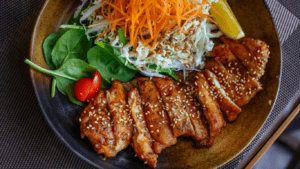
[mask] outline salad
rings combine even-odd
[[[186,70],[193,70],[198,71],[204,67],[204,58],[209,55],[214,45],[212,38],[220,37],[223,33],[218,28],[210,12],[213,3],[219,2],[216,0],[181,0],[177,1],[169,0],[151,0],[147,1],[139,0],[82,0],[82,4],[78,8],[67,24],[60,26],[62,29],[50,35],[44,40],[43,47],[44,57],[46,62],[52,70],[43,68],[26,59],[25,62],[34,68],[42,72],[53,76],[52,89],[51,96],[54,97],[56,87],[63,94],[68,96],[69,100],[74,103],[83,106],[83,102],[79,100],[74,91],[74,85],[79,79],[86,78],[91,78],[98,71],[101,76],[101,89],[107,88],[115,79],[125,82],[129,81],[138,73],[150,77],[156,76],[161,77],[168,75],[177,80],[178,78],[174,72],[182,70],[184,75]],[[221,16],[216,10],[215,14]]]

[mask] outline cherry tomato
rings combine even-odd
[[[85,78],[80,79],[75,83],[74,88],[74,93],[77,99],[81,101],[85,101],[91,99],[98,91],[100,87],[101,83],[101,77],[98,71],[94,73],[93,79]]]

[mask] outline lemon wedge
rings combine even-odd
[[[211,8],[210,11],[214,18],[219,28],[224,34],[230,38],[235,39],[239,39],[245,36],[245,35],[241,27],[233,13],[228,4],[226,1],[227,0],[218,0],[218,2],[212,2],[212,5],[214,9]]]

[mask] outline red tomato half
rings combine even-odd
[[[93,79],[85,78],[80,79],[75,83],[74,88],[74,93],[77,99],[81,101],[85,101],[91,99],[98,91],[100,87],[101,83],[101,77],[98,71],[94,74],[94,75]]]

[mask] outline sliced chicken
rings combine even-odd
[[[229,49],[229,48],[224,45],[220,45],[218,46],[213,48],[212,52],[211,53],[216,60],[220,61],[220,62],[226,69],[230,75],[231,77],[233,86],[235,86],[236,94],[238,94],[240,99],[238,100],[243,102],[238,104],[238,106],[242,106],[248,103],[253,96],[260,90],[263,88],[261,86],[255,78],[250,76],[248,72],[239,61],[233,54]]]
[[[236,105],[227,95],[225,91],[221,86],[217,78],[213,73],[208,70],[206,70],[202,72],[205,76],[210,86],[214,96],[216,96],[217,101],[222,111],[225,115],[226,116],[228,121],[231,122],[235,121],[238,117],[238,115],[242,112],[241,108]]]
[[[263,41],[250,38],[245,38],[241,44],[240,41],[234,41],[229,39],[225,37],[223,37],[221,38],[234,54],[242,63],[248,70],[252,76],[258,79],[264,74],[265,70],[266,64],[268,60],[270,52],[267,43],[263,42]]]
[[[100,154],[104,154],[105,157],[113,157],[116,153],[117,155],[117,151],[115,151],[115,139],[112,128],[110,120],[110,117],[107,108],[107,103],[105,95],[105,91],[101,90],[94,99],[92,99],[87,107],[82,111],[81,116],[79,120],[80,121],[81,137],[83,138],[84,136],[88,137],[88,138],[93,145],[96,152]]]
[[[186,108],[193,126],[195,132],[191,137],[196,141],[200,141],[208,138],[209,136],[208,128],[204,118],[204,115],[199,103],[196,100],[196,98],[194,98],[194,86],[185,84],[185,83],[180,82],[176,82],[176,88],[183,101],[183,103]]]
[[[170,121],[168,117],[167,113],[163,108],[163,102],[161,97],[157,89],[152,80],[151,79],[142,77],[143,78],[138,78],[139,90],[141,95],[146,121],[152,137],[155,140],[153,144],[155,153],[160,154],[161,150],[172,145],[176,144],[177,141],[173,134],[172,129],[170,126]]]
[[[189,117],[188,112],[185,107],[183,101],[180,96],[177,90],[175,85],[170,77],[163,78],[157,77],[153,77],[152,79],[154,82],[159,92],[160,93],[164,103],[164,108],[168,113],[173,131],[175,137],[184,136],[189,136],[194,135],[195,130],[194,132],[193,126]]]
[[[206,69],[210,70],[212,72],[216,75],[219,82],[222,86],[225,91],[228,95],[228,96],[238,107],[242,107],[243,105],[247,104],[256,93],[262,89],[262,88],[258,82],[253,78],[247,78],[247,80],[244,80],[244,78],[237,78],[241,75],[234,74],[227,70],[219,60],[218,58],[217,58],[210,61],[206,64]]]
[[[208,144],[207,142],[212,142],[212,139],[216,137],[216,136],[220,134],[222,128],[226,126],[226,123],[223,116],[218,104],[214,98],[210,89],[210,86],[202,73],[198,72],[197,74],[196,72],[195,88],[197,96],[198,99],[203,106],[203,111],[206,118],[208,122],[209,130],[211,139],[203,143]]]
[[[227,70],[231,75],[236,82],[244,82],[248,80],[250,78],[252,79],[249,73],[246,69],[241,63],[238,59],[238,58],[234,56],[234,55],[231,51],[226,45],[222,44],[213,48],[213,49],[211,52],[212,56],[217,60],[220,61]]]
[[[132,140],[132,144],[131,144],[140,160],[144,161],[145,164],[147,164],[152,167],[155,168],[157,161],[158,155],[154,153],[154,152],[152,148],[153,141],[152,143],[152,138],[149,131],[147,127],[147,123],[146,123],[143,111],[141,98],[140,96],[137,88],[132,88],[128,94],[128,101],[129,109],[131,113],[133,120],[134,127]]]
[[[118,80],[114,80],[112,84],[111,89],[106,91],[106,95],[108,103],[109,112],[111,113],[112,122],[114,135],[116,139],[115,142],[115,146],[116,152],[118,152],[126,148],[130,143],[132,136],[132,120],[130,117],[129,112],[127,106],[127,99],[126,94],[122,85],[120,81]]]

